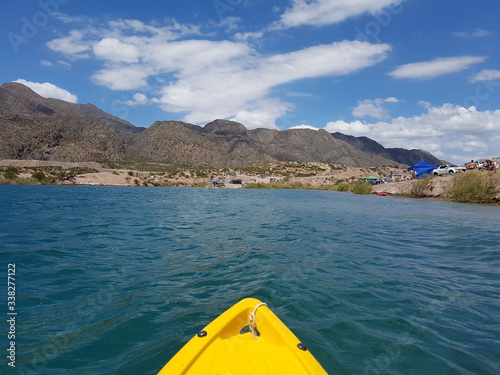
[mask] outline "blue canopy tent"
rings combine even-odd
[[[426,174],[431,174],[432,170],[438,167],[437,165],[430,163],[429,163],[422,159],[419,159],[421,160],[414,165],[408,168],[408,170],[415,170],[415,174],[417,178],[424,178]]]

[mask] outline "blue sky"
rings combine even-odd
[[[184,0],[162,1],[26,0],[21,2],[9,0],[2,3],[0,82],[18,81],[26,84],[42,95],[79,103],[91,103],[138,126],[148,126],[159,120],[178,120],[203,125],[219,117],[239,121],[250,129],[261,127],[281,130],[299,126],[370,137],[386,147],[421,148],[451,162],[462,163],[472,159],[500,156],[500,2],[496,0],[304,0]]]

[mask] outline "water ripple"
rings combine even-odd
[[[54,374],[154,374],[197,331],[237,301],[250,296],[264,300],[311,350],[330,374],[500,374],[500,316],[500,234],[495,223],[500,222],[499,207],[451,204],[444,202],[371,197],[332,192],[193,189],[161,189],[74,187],[0,187],[0,244],[3,264],[15,261],[18,271],[20,327],[20,370],[27,374],[49,373]]]

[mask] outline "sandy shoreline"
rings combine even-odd
[[[244,173],[237,170],[214,170],[202,171],[184,170],[172,174],[124,169],[108,169],[97,163],[74,163],[28,160],[0,160],[0,167],[15,167],[21,171],[19,177],[27,179],[31,178],[34,171],[45,170],[55,167],[63,172],[72,168],[86,168],[92,172],[76,174],[67,179],[56,180],[53,184],[82,186],[135,186],[200,187],[209,188],[222,183],[224,188],[242,188],[251,183],[267,184],[273,182],[296,186],[295,188],[319,189],[323,187],[336,185],[343,182],[353,183],[366,176],[376,176],[386,179],[397,173],[409,178],[408,171],[392,167],[373,168],[339,167],[317,163],[282,163],[288,167],[286,169],[280,164],[268,166],[270,171],[266,173]],[[373,194],[408,196],[417,180],[404,179],[372,186]],[[440,198],[453,181],[453,176],[442,176],[432,178],[424,193],[425,197]],[[500,202],[500,186],[497,186],[494,198]],[[230,183],[237,179],[242,183]],[[51,171],[53,180],[56,172]],[[213,180],[219,182],[214,185]],[[272,170],[277,170],[273,175]]]

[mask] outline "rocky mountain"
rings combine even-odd
[[[430,163],[437,164],[447,164],[447,162],[439,159],[427,151],[418,149],[409,150],[401,148],[385,148],[374,140],[366,137],[356,137],[336,132],[331,134],[332,136],[347,143],[364,152],[381,156],[388,159],[393,160],[399,164],[412,165],[416,164],[421,159],[423,159]]]
[[[225,168],[277,161],[312,161],[357,166],[386,166],[400,164],[412,164],[425,154],[426,160],[433,162],[432,155],[420,150],[386,149],[371,139],[346,136],[339,133],[331,134],[323,130],[297,129],[280,131],[267,129],[247,130],[243,124],[226,120],[214,120],[203,127],[178,121],[159,121],[147,128],[142,128],[106,113],[91,104],[74,104],[55,99],[43,98],[24,85],[17,83],[0,84],[0,159],[30,159],[74,162],[93,161],[104,163],[125,162],[133,157],[151,161],[187,167]]]
[[[24,85],[17,83],[5,83],[0,86],[0,158],[17,159],[55,160],[75,162],[88,161],[121,161],[127,157],[127,146],[135,135],[143,130],[125,121],[104,112],[91,104],[74,104],[55,99],[43,98]]]

